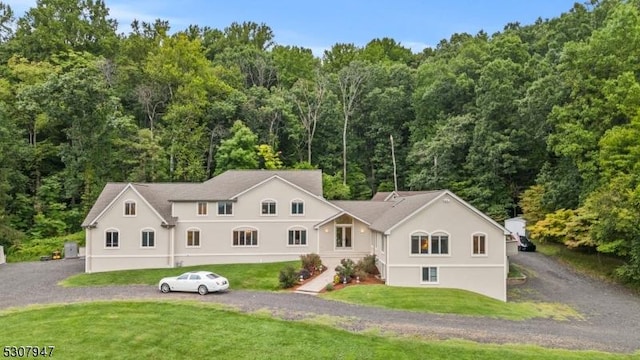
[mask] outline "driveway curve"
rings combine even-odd
[[[162,294],[153,286],[129,286],[65,288],[56,285],[60,280],[84,270],[84,262],[78,258],[56,261],[6,264],[0,265],[0,310],[34,304],[48,304],[120,299],[188,299],[225,304],[246,312],[268,309],[281,318],[294,320],[323,315],[339,317],[339,326],[354,331],[376,328],[382,331],[431,339],[465,339],[486,343],[510,343],[531,344],[552,348],[591,350],[624,353],[631,353],[640,350],[640,298],[621,287],[601,282],[571,271],[553,259],[537,253],[520,253],[511,260],[524,268],[529,278],[527,283],[510,289],[517,301],[526,300],[560,302],[569,304],[583,314],[584,320],[559,321],[544,319],[514,321],[451,315],[438,315],[389,310],[364,306],[351,305],[307,295],[284,292],[276,293],[232,290],[226,293],[203,296],[181,293]]]

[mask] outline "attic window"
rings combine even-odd
[[[277,214],[276,201],[274,200],[263,200],[261,204],[261,214],[264,215],[275,215]]]
[[[132,200],[126,200],[124,204],[124,215],[127,216],[136,216],[136,202]]]

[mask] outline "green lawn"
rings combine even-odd
[[[188,271],[201,270],[214,272],[226,277],[233,289],[256,290],[264,290],[271,291],[279,289],[278,275],[280,270],[287,265],[300,266],[300,261],[253,264],[229,264],[207,265],[166,269],[127,270],[101,273],[79,274],[70,277],[61,282],[61,285],[69,287],[80,286],[133,285],[131,284],[157,285],[161,278],[169,276],[176,276]]]
[[[53,357],[63,359],[190,359],[210,358],[233,359],[475,359],[630,359],[634,356],[593,352],[553,350],[532,346],[506,345],[489,345],[456,340],[444,341],[425,341],[414,338],[403,338],[391,335],[381,336],[373,329],[360,333],[352,333],[310,320],[299,322],[285,321],[262,314],[244,314],[197,302],[99,302],[21,309],[0,313],[0,327],[2,331],[2,345],[55,345]]]
[[[527,302],[502,302],[482,295],[467,291],[454,289],[432,289],[393,287],[382,285],[352,285],[338,291],[322,293],[323,298],[357,304],[367,305],[393,309],[427,313],[456,314],[461,315],[489,317],[516,320],[523,320],[535,318],[550,318],[558,320],[566,320],[572,318],[581,319],[580,314],[567,305],[555,303]]]

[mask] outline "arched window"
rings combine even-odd
[[[288,229],[288,246],[307,246],[307,229],[303,227],[296,227]]]
[[[275,200],[271,199],[266,199],[261,202],[261,215],[277,215],[277,204]]]
[[[449,254],[449,235],[442,232],[438,232],[431,234],[431,247],[430,254]]]
[[[124,216],[136,216],[136,202],[133,200],[126,200],[124,203]]]
[[[429,254],[429,237],[428,233],[424,232],[415,232],[411,234],[411,254]]]
[[[258,246],[258,233],[257,229],[253,228],[240,228],[233,230],[233,240],[232,245],[241,247],[242,246]]]
[[[487,253],[487,249],[486,234],[481,233],[477,233],[472,235],[472,247],[473,251],[472,254],[475,255],[486,255]]]
[[[149,229],[143,229],[141,232],[141,247],[146,248],[154,248],[155,246],[155,232],[153,229],[147,228]]]
[[[107,229],[105,232],[105,247],[108,248],[119,248],[119,231],[116,229]]]

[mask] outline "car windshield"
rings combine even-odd
[[[219,275],[212,273],[208,274],[207,273],[207,277],[211,279],[215,279],[219,277]]]

